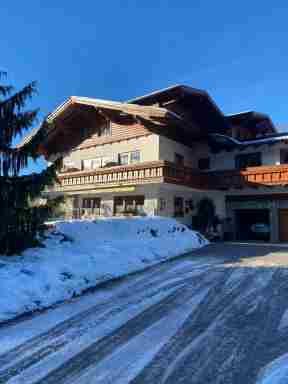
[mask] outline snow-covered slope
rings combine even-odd
[[[286,353],[268,364],[267,366],[263,368],[256,383],[257,384],[284,384],[288,382],[288,354]]]
[[[159,218],[135,218],[119,219],[115,218],[95,221],[74,221],[57,223],[55,229],[50,231],[44,243],[45,247],[26,250],[21,256],[10,257],[0,256],[0,322],[15,317],[20,314],[49,306],[79,294],[88,288],[93,287],[102,282],[126,275],[132,272],[142,270],[152,265],[204,246],[208,243],[202,236],[173,219]]]

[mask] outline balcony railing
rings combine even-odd
[[[218,189],[224,190],[232,188],[242,188],[249,187],[256,188],[262,186],[275,186],[288,185],[288,165],[284,164],[283,165],[251,167],[243,170],[229,170],[225,171],[209,172],[204,175],[201,175],[200,187],[205,186],[209,189]]]
[[[64,172],[60,173],[58,177],[58,183],[49,191],[80,191],[98,188],[123,187],[131,185],[151,183],[159,183],[163,182],[184,185],[196,189],[225,190],[231,188],[258,187],[264,185],[268,186],[288,184],[288,165],[262,166],[250,168],[243,170],[233,170],[210,172],[200,172],[197,170],[185,167],[178,167],[173,163],[165,161],[156,161],[124,166],[118,166],[91,170]]]
[[[142,163],[126,166],[117,166],[106,168],[67,172],[61,172],[58,176],[58,183],[51,190],[58,191],[68,191],[88,189],[101,188],[120,186],[126,186],[145,183],[158,182],[163,181],[163,171],[166,165],[161,161],[155,161],[157,162]]]

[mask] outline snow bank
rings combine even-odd
[[[257,381],[256,384],[284,384],[288,382],[288,354],[284,354],[278,358],[273,361],[264,368],[263,368],[261,373],[260,373]]]
[[[159,218],[129,218],[125,219],[113,218],[94,221],[74,221],[57,223],[55,228],[49,231],[44,242],[45,247],[26,250],[21,256],[8,257],[0,256],[0,322],[15,317],[20,314],[49,306],[79,294],[88,288],[93,287],[102,282],[126,275],[132,272],[142,270],[150,266],[198,248],[202,247],[208,243],[202,236],[173,219]]]

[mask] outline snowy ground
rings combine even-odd
[[[0,322],[13,318],[21,314],[50,306],[54,304],[68,299],[100,283],[135,272],[190,251],[204,246],[208,243],[202,236],[190,230],[185,226],[172,219],[156,218],[103,219],[95,221],[77,221],[57,223],[56,228],[46,235],[45,248],[36,248],[25,251],[22,256],[0,257]]]
[[[76,384],[152,384],[282,384],[288,382],[288,253],[282,248],[255,246],[225,245],[212,245],[192,253],[188,256],[155,266],[148,270],[114,283],[73,300],[45,313],[0,329],[0,383],[51,384],[71,383]]]

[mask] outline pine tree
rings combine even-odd
[[[41,207],[35,207],[31,202],[39,195],[46,185],[52,185],[56,176],[57,163],[38,174],[34,173],[26,176],[19,175],[22,169],[27,167],[29,158],[35,160],[40,156],[39,148],[45,136],[47,123],[43,123],[28,140],[24,140],[22,145],[13,146],[14,139],[19,135],[23,135],[35,122],[37,116],[38,110],[24,110],[26,104],[36,92],[36,83],[32,82],[16,93],[13,87],[4,83],[5,73],[1,72],[0,75],[0,219],[0,254],[9,254],[20,251],[31,244],[35,240],[35,236],[39,227],[45,218],[46,210]]]

